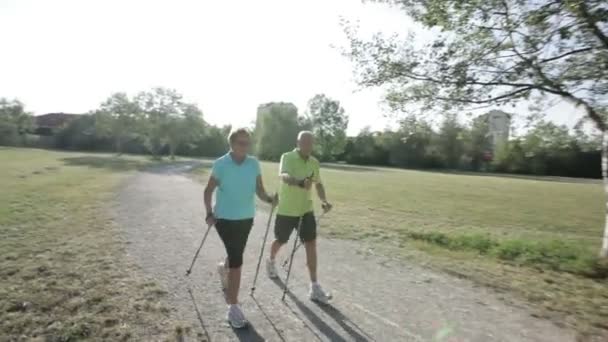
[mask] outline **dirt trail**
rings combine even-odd
[[[451,342],[472,341],[575,341],[574,333],[532,316],[525,308],[511,306],[500,300],[489,290],[475,286],[467,281],[431,271],[418,266],[388,259],[368,253],[364,245],[347,241],[320,239],[320,277],[322,284],[334,294],[333,306],[323,307],[309,302],[306,295],[308,283],[303,250],[298,252],[290,282],[291,293],[285,302],[281,302],[282,284],[270,280],[261,272],[254,299],[249,293],[268,215],[260,209],[246,250],[241,299],[244,311],[252,324],[250,328],[242,331],[231,330],[224,321],[225,305],[215,265],[224,257],[223,247],[216,232],[212,230],[190,277],[186,278],[184,274],[204,232],[203,187],[181,174],[189,164],[139,173],[128,182],[118,195],[116,217],[128,241],[128,252],[149,276],[161,284],[168,291],[175,316],[192,324],[196,329],[197,340],[207,338],[213,341],[447,341]],[[280,260],[288,253],[284,248]]]

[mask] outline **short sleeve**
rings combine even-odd
[[[254,158],[253,160],[254,162],[254,167],[255,175],[256,177],[261,176],[261,166],[259,160]]]
[[[288,159],[287,154],[283,154],[281,157],[280,162],[280,164],[279,175],[285,174],[283,173],[291,174],[288,163]]]
[[[216,160],[213,164],[211,172],[211,176],[217,181],[220,182],[221,178],[221,173],[222,175],[221,168],[221,162],[218,160]]]

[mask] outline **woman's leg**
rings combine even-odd
[[[238,304],[238,295],[240,287],[241,273],[242,266],[237,268],[229,268],[228,275],[227,301],[227,303],[231,305]]]
[[[241,278],[244,251],[253,223],[253,219],[249,219],[234,221],[236,223],[233,227],[233,238],[231,242],[230,248],[227,248],[229,261],[228,266],[229,268],[228,277],[227,300],[228,304],[237,304]]]

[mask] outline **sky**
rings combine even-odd
[[[203,110],[205,120],[216,125],[248,126],[253,122],[258,104],[275,101],[292,102],[304,114],[307,101],[316,94],[323,93],[340,101],[349,117],[349,134],[354,135],[366,126],[379,130],[391,125],[393,121],[385,116],[386,112],[380,89],[361,89],[354,81],[351,62],[335,47],[345,46],[347,40],[340,23],[340,17],[359,22],[361,34],[366,35],[376,32],[405,34],[417,28],[400,10],[380,4],[364,4],[359,0],[311,0],[303,1],[281,0],[206,1],[72,0],[37,1],[23,0],[0,0],[0,34],[4,50],[0,55],[0,97],[17,98],[26,104],[26,109],[37,114],[53,112],[84,113],[95,108],[113,92],[123,91],[130,95],[158,86],[173,88],[179,91],[187,101],[194,102]],[[559,103],[549,110],[550,117],[558,123],[573,125],[579,115],[572,115],[575,110],[565,103]],[[523,116],[528,105],[522,104],[512,110]]]

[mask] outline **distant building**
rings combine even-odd
[[[56,113],[49,113],[34,117],[36,128],[35,134],[40,135],[52,135],[59,129],[64,126],[72,120],[79,116],[78,114]]]
[[[511,121],[512,115],[508,113],[498,110],[493,110],[484,115],[487,119],[491,141],[493,151],[495,152],[498,146],[508,141],[509,137]]]

